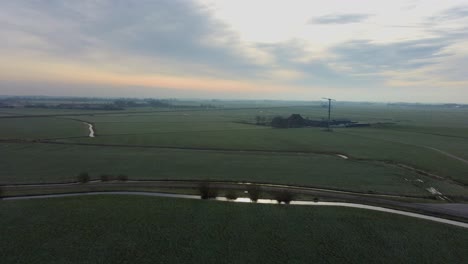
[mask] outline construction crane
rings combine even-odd
[[[329,98],[321,98],[327,100],[328,100],[328,118],[327,127],[327,131],[331,131],[330,127],[331,115],[331,101],[336,101],[335,99]]]

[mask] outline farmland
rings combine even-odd
[[[277,116],[300,115],[311,120],[322,120],[327,114],[321,103],[254,101],[176,101],[181,106],[163,107],[127,107],[123,110],[99,110],[30,108],[0,109],[0,191],[5,196],[113,191],[162,192],[203,195],[202,183],[217,185],[213,193],[223,196],[251,197],[252,186],[261,186],[260,198],[275,199],[285,193],[298,200],[355,202],[414,212],[466,222],[466,213],[434,208],[455,203],[462,204],[468,200],[468,137],[468,109],[433,106],[401,106],[378,104],[337,103],[333,110],[333,118],[373,124],[369,127],[335,127],[332,133],[318,127],[279,129],[254,124],[258,115],[267,120]],[[20,255],[22,263],[157,262],[162,263],[185,262],[237,262],[241,263],[276,262],[326,262],[371,263],[378,259],[382,262],[459,262],[467,258],[464,247],[468,242],[467,232],[462,228],[409,217],[352,208],[314,206],[245,204],[122,195],[91,196],[30,200],[0,201],[1,247],[2,262],[15,263]],[[90,182],[76,183],[80,174],[89,178]],[[89,137],[91,124],[95,137]],[[124,175],[125,180],[117,180],[117,175]]]
[[[460,228],[394,215],[357,209],[322,207],[311,207],[223,203],[212,201],[198,201],[163,198],[122,196],[92,196],[84,197],[0,202],[1,227],[0,253],[3,263],[131,263],[181,263],[250,263],[321,262],[372,263],[396,263],[433,262],[462,263],[467,257],[468,233]]]
[[[27,117],[1,118],[0,147],[3,154],[1,165],[0,183],[40,183],[73,181],[78,173],[86,171],[96,180],[101,174],[126,174],[132,179],[191,179],[266,182],[332,188],[352,191],[412,195],[428,195],[427,188],[433,187],[447,195],[466,196],[468,163],[463,161],[468,159],[468,123],[464,117],[468,114],[468,110],[459,108],[395,106],[381,104],[365,105],[344,103],[336,105],[333,110],[333,118],[345,118],[361,122],[383,123],[369,128],[337,128],[330,133],[318,128],[275,129],[265,126],[252,125],[256,115],[270,117],[298,113],[308,118],[319,119],[326,116],[326,109],[315,103],[305,106],[292,102],[288,105],[284,102],[276,104],[245,102],[216,102],[216,108],[204,109],[193,107],[179,109],[129,108],[123,111],[97,111],[42,109],[37,112],[32,109],[8,109],[3,112]],[[88,137],[88,128],[84,121],[93,124],[96,134],[94,138]],[[349,159],[339,158],[337,154],[346,155]]]

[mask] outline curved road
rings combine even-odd
[[[244,192],[252,186],[256,187],[261,195],[266,194],[270,197],[280,193],[288,192],[292,197],[305,196],[311,200],[316,198],[322,201],[342,202],[382,207],[403,211],[457,220],[468,223],[468,204],[458,204],[455,211],[452,203],[433,203],[434,200],[417,197],[382,194],[372,194],[310,187],[263,183],[232,182],[224,181],[161,180],[133,181],[112,181],[108,182],[94,181],[84,184],[75,182],[50,184],[33,184],[5,185],[1,186],[5,194],[12,197],[3,199],[11,199],[20,198],[16,196],[55,194],[66,195],[72,193],[81,193],[111,191],[123,191],[126,193],[136,191],[148,193],[148,190],[162,191],[169,193],[173,193],[177,190],[184,192],[197,193],[203,185],[217,192],[228,191]],[[427,203],[421,203],[421,201],[427,201]]]
[[[468,223],[450,220],[438,217],[429,216],[421,214],[409,212],[381,207],[354,203],[332,202],[294,201],[293,201],[289,204],[294,205],[319,206],[334,206],[356,208],[377,211],[401,215],[447,224],[464,228],[468,228]],[[78,196],[99,195],[133,195],[150,196],[191,199],[201,199],[200,196],[193,195],[173,194],[153,192],[131,192],[113,191],[111,192],[93,192],[79,193],[57,194],[26,196],[4,198],[1,200],[16,200],[35,199],[54,198]],[[249,202],[248,199],[242,198],[234,200],[229,200],[223,197],[214,199],[218,201],[245,202],[243,203]],[[270,204],[277,202],[273,200],[260,199],[256,202],[260,204]]]

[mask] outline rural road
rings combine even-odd
[[[376,211],[401,215],[447,224],[465,228],[468,228],[468,223],[460,222],[432,216],[393,209],[376,206],[372,206],[363,204],[336,202],[324,202],[302,201],[291,201],[290,205],[303,206],[332,206],[356,208]],[[79,196],[100,195],[131,195],[150,196],[174,198],[195,199],[202,199],[197,195],[171,194],[154,192],[132,192],[112,191],[110,192],[93,192],[79,193],[57,194],[26,196],[2,198],[2,200],[8,201],[15,200],[36,199],[55,198]],[[241,202],[245,203],[250,201],[243,199],[229,200],[223,197],[214,199],[218,201],[233,202]],[[273,200],[260,199],[256,203],[263,204],[272,204],[277,202]]]
[[[147,180],[137,181],[136,180],[121,182],[117,181],[105,182],[95,181],[83,184],[77,183],[37,184],[28,184],[6,185],[1,186],[3,190],[11,196],[19,196],[49,194],[59,194],[80,193],[97,192],[104,191],[147,192],[152,189],[160,191],[162,188],[164,193],[192,190],[192,194],[197,193],[200,188],[201,184],[207,184],[209,188],[220,192],[232,190],[242,192],[249,189],[249,187],[254,186],[258,187],[260,194],[264,194],[269,195],[283,192],[287,192],[295,196],[305,195],[312,198],[316,197],[323,201],[342,202],[384,207],[391,209],[401,210],[438,217],[445,217],[459,220],[463,222],[468,222],[468,204],[460,204],[458,208],[454,210],[451,203],[433,204],[431,200],[427,199],[428,203],[423,203],[424,200],[420,197],[404,196],[380,194],[373,194],[300,186],[260,183],[209,181],[173,180]],[[406,202],[412,200],[416,202]],[[419,198],[417,201],[413,198]]]

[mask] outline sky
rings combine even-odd
[[[356,0],[352,1],[332,0],[193,0],[86,0],[74,1],[52,0],[9,0],[0,2],[0,95],[100,96],[123,97],[252,99],[315,100],[328,96],[343,101],[468,103],[468,0],[404,0]]]

